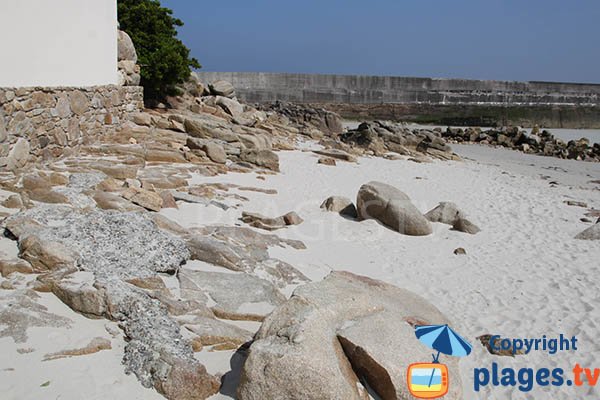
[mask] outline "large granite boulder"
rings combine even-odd
[[[409,197],[401,191],[394,187],[380,182],[374,181],[361,186],[357,196],[357,211],[359,220],[371,219],[375,219],[392,229],[403,234],[415,236],[422,236],[431,234],[432,230],[430,222],[426,219],[412,203]]]
[[[431,350],[415,339],[414,324],[447,324],[447,320],[436,308],[417,295],[385,283],[345,272],[334,272],[321,282],[307,284],[297,288],[290,299],[267,317],[256,335],[243,368],[238,393],[238,400],[281,399],[365,399],[369,398],[361,382],[365,382],[383,399],[412,399],[406,386],[407,367],[413,363],[431,361]],[[462,399],[462,388],[457,358],[443,357],[442,361],[449,367],[451,382],[447,399]]]
[[[118,61],[132,61],[136,64],[138,59],[136,50],[133,42],[130,37],[126,32],[122,31],[118,31]]]
[[[211,94],[217,96],[222,96],[227,98],[231,98],[235,97],[235,90],[233,86],[230,82],[221,80],[210,83],[209,86],[208,84]]]

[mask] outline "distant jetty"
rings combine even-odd
[[[384,119],[446,125],[459,125],[500,126],[509,125],[532,126],[536,124],[547,127],[560,128],[600,128],[600,84],[545,82],[527,82],[373,76],[238,72],[198,72],[200,79],[206,82],[226,80],[233,84],[240,99],[252,103],[265,103],[279,100],[299,103],[316,104],[339,113],[345,118],[360,119]]]

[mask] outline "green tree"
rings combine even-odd
[[[183,22],[173,16],[172,10],[162,7],[159,0],[118,0],[118,9],[120,29],[128,33],[135,45],[138,56],[138,62],[141,66],[141,84],[144,88],[146,100],[159,100],[165,97],[176,93],[175,86],[186,81],[190,77],[191,68],[201,68],[199,62],[194,58],[190,57],[190,51],[177,37],[177,27],[183,26]]]

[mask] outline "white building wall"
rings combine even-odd
[[[61,86],[89,86],[117,84],[117,11],[116,0],[0,0],[0,31],[2,39],[0,47],[0,87]]]

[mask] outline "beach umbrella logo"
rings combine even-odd
[[[472,350],[472,345],[469,343],[447,325],[425,325],[415,327],[415,335],[421,342],[437,352],[437,354],[432,354],[433,361],[429,363],[415,363],[410,365],[407,372],[407,385],[411,394],[416,398],[425,399],[430,399],[442,397],[447,394],[449,387],[449,379],[447,366],[439,362],[440,354],[458,357],[468,356]]]

